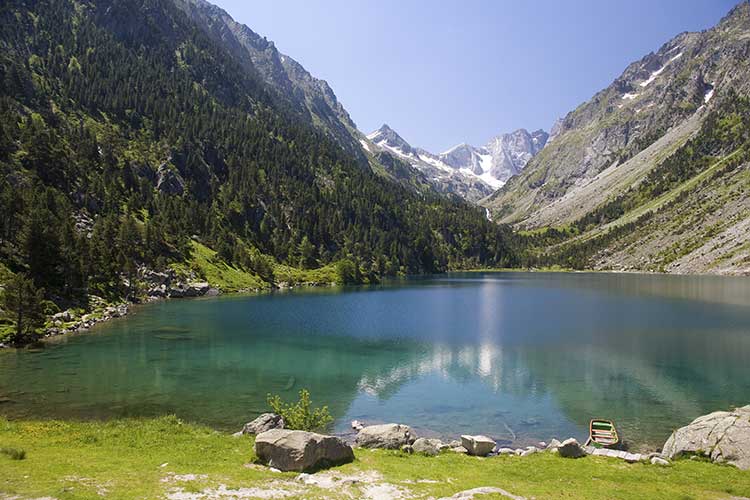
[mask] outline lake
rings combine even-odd
[[[590,417],[614,419],[623,437],[636,447],[660,447],[673,429],[711,411],[750,403],[750,278],[741,278],[589,273],[456,273],[388,282],[374,287],[299,290],[274,294],[165,301],[140,307],[132,315],[96,327],[88,333],[58,339],[40,351],[0,351],[0,412],[11,418],[69,418],[82,419],[171,414],[232,432],[265,410],[267,393],[278,393],[290,401],[301,388],[309,388],[316,404],[326,404],[336,419],[332,431],[346,433],[353,418],[368,422],[400,422],[446,438],[465,433],[484,433],[508,444],[524,444],[553,437],[585,439]]]

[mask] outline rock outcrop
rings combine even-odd
[[[713,462],[728,463],[744,470],[750,470],[750,405],[730,411],[719,411],[699,417],[686,426],[675,431],[666,442],[663,448],[663,455],[671,459],[683,456],[697,455],[709,457]]]
[[[414,443],[416,436],[409,426],[400,424],[391,423],[389,424],[373,425],[362,428],[359,432],[356,438],[356,444],[361,447],[372,448],[400,449],[402,446]]]
[[[305,431],[280,429],[272,429],[257,435],[255,442],[255,453],[259,460],[274,468],[284,471],[312,471],[353,461],[354,457],[352,448],[339,438]]]
[[[177,170],[166,163],[162,163],[157,170],[157,190],[170,195],[180,195],[184,193],[185,189],[185,182],[184,180]]]

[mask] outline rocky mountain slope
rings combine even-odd
[[[355,124],[326,81],[314,77],[300,64],[292,58],[279,52],[273,42],[251,30],[248,26],[238,23],[223,9],[204,0],[174,0],[177,5],[189,15],[191,19],[207,33],[231,52],[236,59],[242,62],[246,69],[258,75],[266,84],[276,91],[278,98],[287,102],[301,119],[322,129],[350,153],[356,156],[359,160],[365,161],[357,140],[358,133]]]
[[[484,202],[497,221],[514,223],[518,228],[534,230],[550,226],[561,229],[568,241],[554,244],[552,253],[561,252],[578,266],[614,269],[663,270],[673,272],[744,272],[748,266],[740,262],[748,255],[742,248],[749,238],[741,229],[747,217],[745,167],[734,163],[745,156],[745,110],[743,98],[750,94],[750,5],[746,0],[733,9],[716,27],[699,33],[682,33],[628,68],[608,87],[570,113],[555,128],[552,141],[520,173]],[[721,165],[731,155],[731,172]]]
[[[385,123],[381,128],[361,139],[362,146],[369,151],[388,151],[418,170],[441,192],[456,194],[471,201],[476,202],[489,195],[515,175],[519,174],[532,157],[540,152],[547,142],[548,134],[542,130],[530,133],[524,129],[497,136],[482,147],[476,147],[466,144],[460,144],[440,154],[435,154],[420,148],[413,147]]]
[[[567,115],[560,123],[549,146],[529,163],[525,171],[500,189],[486,203],[498,220],[518,223],[525,227],[537,227],[571,221],[592,209],[603,200],[616,195],[636,182],[666,154],[685,142],[697,128],[712,105],[711,101],[733,88],[746,89],[750,84],[746,78],[748,30],[746,22],[747,3],[743,2],[715,28],[699,33],[681,33],[658,50],[633,63],[608,87]],[[659,151],[663,153],[648,160],[639,154],[660,139]],[[638,175],[623,182],[622,171],[632,171]],[[617,179],[609,180],[617,170]],[[592,198],[592,191],[598,194]]]

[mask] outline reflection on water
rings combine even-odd
[[[750,357],[750,285],[746,279],[594,274],[461,274],[401,281],[377,287],[341,291],[321,290],[262,296],[166,302],[147,306],[130,317],[99,327],[91,334],[67,338],[39,353],[0,352],[0,412],[12,417],[98,418],[173,413],[223,429],[232,429],[264,410],[267,392],[292,398],[301,387],[308,387],[318,403],[327,404],[336,418],[335,431],[346,432],[350,419],[403,422],[448,436],[464,432],[483,432],[508,443],[570,436],[585,437],[588,420],[593,417],[613,418],[629,442],[659,445],[676,427],[707,411],[749,403],[750,377],[745,376]]]

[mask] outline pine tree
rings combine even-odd
[[[35,287],[32,279],[20,273],[13,277],[6,287],[4,295],[4,307],[12,317],[15,323],[14,332],[11,338],[11,343],[20,344],[36,339],[38,329],[44,325],[43,297],[44,291]]]

